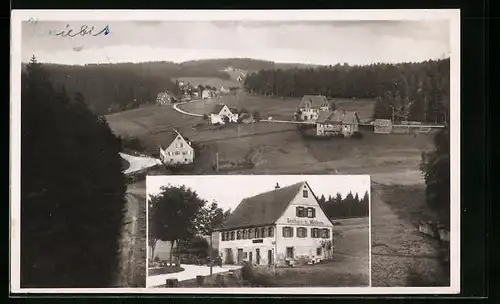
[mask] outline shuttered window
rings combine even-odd
[[[313,238],[317,238],[321,237],[319,235],[319,229],[317,228],[311,228],[311,237]]]
[[[303,207],[296,207],[296,216],[299,217],[304,217],[306,216],[305,212],[305,208]]]
[[[303,227],[298,227],[297,230],[297,237],[302,238],[308,237],[307,236],[307,229]]]
[[[268,230],[268,237],[274,237],[274,229],[273,227],[269,227]]]
[[[293,228],[291,227],[283,227],[283,237],[293,237]]]
[[[240,240],[241,238],[241,231],[237,231],[237,237],[236,235],[237,240]]]
[[[328,229],[322,229],[322,238],[330,238],[330,230]]]
[[[309,207],[311,208],[307,208],[307,217],[310,218],[315,218],[315,208]]]

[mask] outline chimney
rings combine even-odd
[[[281,186],[277,183],[276,182],[275,189],[279,189],[280,187]]]

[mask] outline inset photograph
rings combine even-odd
[[[148,262],[147,287],[159,288],[284,287],[359,287],[370,286],[370,177],[366,175],[280,175],[148,176],[146,184],[148,200]]]

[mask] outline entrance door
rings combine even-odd
[[[249,252],[249,262],[251,265],[252,261],[252,252]]]
[[[272,251],[273,250],[268,250],[268,265],[272,265],[273,264]]]
[[[242,263],[243,259],[243,249],[238,249],[237,258],[237,263],[240,264]]]
[[[286,250],[286,257],[292,259],[294,258],[294,248],[292,247],[287,247]]]
[[[256,249],[256,264],[259,265],[260,265],[260,249]]]
[[[228,264],[233,264],[234,259],[233,261],[232,250],[229,248],[227,248],[226,251],[226,259],[225,263]]]

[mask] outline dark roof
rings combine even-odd
[[[300,182],[289,186],[277,189],[251,197],[243,199],[238,206],[225,222],[221,230],[259,226],[270,225],[275,223],[283,213],[291,202],[299,192],[304,182]]]
[[[218,104],[220,105],[216,105],[211,113],[215,114],[219,114],[224,106],[227,106],[224,104]],[[237,114],[238,112],[239,111],[235,108],[228,107],[230,111],[234,114]]]
[[[178,135],[179,135],[183,136],[174,129],[173,128],[169,129],[164,132],[162,132],[162,140],[164,141],[163,143],[165,144],[164,148],[167,148]]]
[[[304,95],[301,100],[300,105],[299,103],[299,108],[305,107],[305,105],[304,105],[307,100],[311,101],[311,107],[314,108],[318,108],[324,105],[324,104],[328,104],[329,105],[328,101],[326,97],[322,95]]]
[[[356,112],[337,110],[333,111],[328,111],[320,112],[316,121],[318,123],[334,123],[351,124],[355,122],[358,123],[359,119]]]

